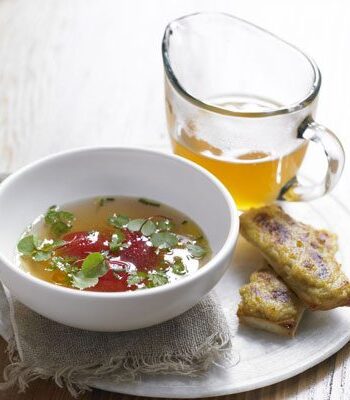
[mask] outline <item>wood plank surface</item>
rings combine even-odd
[[[295,0],[291,2],[250,0],[147,0],[0,0],[0,172],[12,171],[40,157],[72,147],[99,145],[126,145],[166,149],[168,145],[165,123],[160,42],[165,25],[171,19],[191,12],[215,10],[228,12],[263,26],[302,48],[315,58],[323,74],[323,82],[318,111],[319,120],[333,129],[342,140],[347,152],[350,148],[349,121],[350,97],[350,12],[347,0]],[[350,396],[350,344],[336,355],[308,371],[284,382],[262,389],[242,394],[220,397],[229,400],[348,400]],[[15,390],[0,394],[0,400],[67,400],[72,398],[67,391],[57,388],[51,381],[38,381],[32,383],[26,393],[18,395]],[[350,169],[348,164],[342,181],[334,191],[343,204],[350,204],[350,192],[348,188]],[[94,390],[80,398],[86,400],[103,400],[114,399],[133,400],[137,398]],[[7,364],[7,358],[5,354],[0,360],[0,371]],[[6,342],[0,341],[0,354],[4,352]]]

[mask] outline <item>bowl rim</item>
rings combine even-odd
[[[214,184],[224,198],[230,215],[230,225],[228,234],[223,245],[214,257],[196,272],[187,276],[180,280],[147,290],[141,290],[121,292],[99,292],[79,290],[53,284],[40,279],[18,267],[14,261],[10,261],[0,250],[0,262],[20,276],[24,279],[30,281],[35,285],[42,286],[50,290],[73,296],[91,298],[117,299],[134,298],[159,294],[163,292],[175,290],[180,287],[188,285],[195,280],[200,279],[210,271],[216,268],[219,263],[229,256],[234,247],[238,237],[239,229],[239,214],[234,200],[224,185],[212,174],[202,167],[193,162],[181,157],[164,151],[132,146],[93,146],[89,147],[80,147],[55,153],[42,158],[31,163],[19,169],[3,181],[0,186],[0,196],[6,191],[8,187],[15,185],[18,178],[23,174],[35,168],[43,167],[47,164],[66,157],[72,157],[84,153],[107,152],[124,152],[137,153],[141,152],[164,158],[172,159],[177,162],[183,163],[203,174]]]

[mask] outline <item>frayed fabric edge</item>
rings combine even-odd
[[[196,377],[203,375],[211,365],[219,365],[223,362],[233,364],[237,362],[232,349],[230,336],[217,333],[209,337],[196,351],[185,353],[181,355],[168,353],[161,356],[135,357],[131,355],[123,357],[113,357],[104,363],[94,363],[77,366],[71,366],[63,367],[57,370],[46,370],[40,367],[27,365],[21,360],[17,350],[15,338],[9,340],[7,351],[9,355],[10,363],[3,371],[4,382],[0,383],[0,390],[4,390],[17,385],[20,392],[24,392],[29,383],[37,379],[48,379],[52,378],[59,387],[66,387],[72,396],[76,398],[86,390],[91,390],[91,385],[99,380],[107,380],[116,384],[123,382],[133,382],[142,374],[169,374]]]

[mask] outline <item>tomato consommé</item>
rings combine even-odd
[[[52,206],[32,224],[26,230],[17,244],[17,256],[18,265],[34,276],[54,284],[80,290],[106,292],[121,292],[152,288],[176,281],[194,272],[210,259],[211,253],[207,239],[199,226],[184,214],[168,206],[149,199],[113,196],[82,200],[61,206]]]

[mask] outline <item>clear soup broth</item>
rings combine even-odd
[[[59,206],[52,206],[25,231],[18,243],[16,257],[18,265],[34,276],[54,284],[80,290],[111,292],[117,292],[152,288],[179,280],[196,271],[212,257],[207,239],[199,226],[186,215],[168,206],[152,200],[118,196],[84,200]]]

